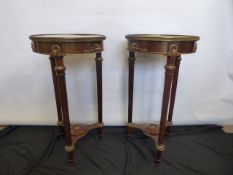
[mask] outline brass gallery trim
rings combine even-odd
[[[72,144],[71,146],[65,145],[65,150],[66,152],[70,152],[74,151],[74,145]]]
[[[85,50],[84,49],[84,53],[90,53],[97,52],[101,52],[103,49],[101,45],[99,44],[94,44],[94,45],[90,47],[92,48]]]
[[[139,44],[135,42],[134,42],[132,43],[131,43],[128,49],[129,50],[142,52],[146,52],[149,50],[141,48]]]
[[[157,150],[160,151],[164,151],[165,149],[165,145],[163,144],[157,144],[156,147]]]

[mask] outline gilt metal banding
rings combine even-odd
[[[66,152],[70,152],[74,151],[74,146],[73,145],[67,146],[69,145],[65,145],[65,150]]]
[[[31,42],[31,47],[33,51],[35,48],[34,42]]]
[[[164,151],[165,149],[165,145],[163,144],[157,144],[156,147],[157,150],[160,151]]]
[[[102,46],[99,44],[95,44],[92,46],[90,47],[92,48],[84,50],[84,53],[92,53],[99,52],[103,50]]]
[[[132,43],[131,43],[128,49],[134,51],[142,52],[146,52],[149,50],[142,48],[141,48],[139,44],[135,42],[134,42]]]

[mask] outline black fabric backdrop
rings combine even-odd
[[[205,126],[180,126],[174,127],[170,137],[166,139],[166,146],[160,166],[154,165],[153,161],[156,154],[153,140],[144,135],[138,130],[134,130],[134,138],[130,141],[126,140],[126,127],[104,127],[104,137],[102,141],[97,137],[95,129],[76,143],[74,157],[75,163],[75,167],[69,167],[67,163],[67,158],[64,149],[64,139],[57,127],[47,126],[12,126],[0,131],[0,175],[157,175],[233,175],[233,134],[225,134],[219,126],[207,125]]]

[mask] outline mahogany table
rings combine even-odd
[[[43,34],[39,35],[32,35],[29,37],[31,41],[32,50],[37,53],[49,55],[51,65],[52,75],[54,86],[55,95],[58,117],[58,125],[63,132],[64,130],[66,144],[65,147],[65,151],[67,152],[69,164],[72,165],[74,164],[73,157],[74,143],[79,139],[85,135],[90,129],[98,128],[99,136],[102,137],[102,129],[103,125],[102,118],[102,60],[101,53],[103,50],[103,41],[106,37],[102,35],[90,34]],[[98,108],[98,123],[91,125],[75,125],[71,126],[70,124],[68,108],[68,103],[66,87],[65,76],[65,68],[64,64],[63,59],[65,55],[76,54],[90,54],[95,52],[96,56],[95,60],[96,62],[97,84]]]
[[[176,35],[167,35],[145,34],[133,34],[125,36],[128,41],[129,59],[129,69],[128,92],[128,137],[131,138],[132,134],[132,128],[136,128],[141,129],[143,133],[155,140],[157,152],[157,157],[155,163],[159,164],[161,157],[162,153],[165,149],[164,140],[165,134],[169,132],[172,124],[173,111],[174,107],[178,76],[181,57],[181,54],[185,54],[194,53],[196,50],[196,43],[199,39],[199,36]],[[162,54],[166,56],[167,60],[165,67],[165,79],[163,96],[161,113],[160,124],[138,124],[132,123],[133,103],[133,94],[134,74],[135,52],[138,52],[148,54]]]

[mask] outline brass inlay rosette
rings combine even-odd
[[[64,126],[64,125],[63,121],[58,121],[57,124],[57,126]]]
[[[165,149],[165,145],[163,144],[157,144],[156,147],[157,150],[160,151],[164,151]]]
[[[128,123],[127,126],[132,128],[133,127],[133,123]]]
[[[172,44],[169,48],[167,55],[168,56],[172,57],[176,57],[180,55],[180,53],[178,51],[178,46],[176,44]]]
[[[58,45],[52,45],[51,47],[51,51],[50,55],[53,56],[61,56],[62,54],[61,47]]]
[[[65,145],[65,150],[66,152],[70,152],[74,151],[74,146],[72,144],[71,146]]]

